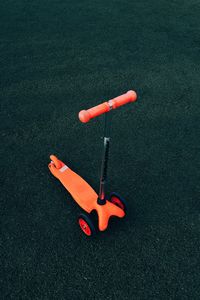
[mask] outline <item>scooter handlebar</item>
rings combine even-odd
[[[84,123],[86,123],[90,121],[90,119],[94,118],[111,110],[111,109],[115,109],[130,102],[132,102],[136,101],[137,97],[137,95],[135,91],[134,91],[131,90],[126,93],[110,100],[108,101],[91,108],[87,110],[83,110],[79,112],[79,120]]]

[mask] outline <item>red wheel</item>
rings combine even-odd
[[[109,201],[120,208],[126,212],[127,208],[126,201],[118,194],[114,192],[110,194],[110,196]]]
[[[85,235],[90,236],[94,236],[96,232],[94,225],[90,217],[85,214],[81,214],[78,218],[78,222],[81,229],[84,233]]]

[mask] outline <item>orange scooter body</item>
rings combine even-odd
[[[115,198],[110,198],[110,200],[104,199],[105,191],[104,186],[106,175],[107,164],[109,144],[108,133],[109,132],[106,120],[105,118],[104,147],[104,154],[102,162],[102,170],[100,182],[100,188],[99,197],[97,194],[87,182],[56,157],[57,156],[51,155],[50,157],[51,161],[48,166],[50,171],[64,186],[72,196],[79,206],[88,213],[91,213],[94,209],[97,213],[98,217],[98,226],[100,231],[103,231],[107,229],[109,220],[111,216],[115,216],[121,218],[125,217],[125,212],[123,208],[115,201],[110,201]],[[86,123],[90,121],[90,120],[119,107],[125,104],[136,101],[137,97],[137,93],[131,90],[124,94],[108,101],[100,104],[87,110],[83,110],[79,112],[79,119],[82,123]],[[83,219],[79,219],[79,224],[81,228],[87,235],[91,235],[91,230],[90,225],[86,222],[88,221]],[[90,230],[87,233],[87,228]]]
[[[120,208],[107,200],[105,205],[100,205],[97,203],[98,195],[93,189],[84,179],[74,172],[66,165],[55,156],[51,155],[50,157],[51,161],[48,166],[51,172],[63,185],[68,191],[80,207],[88,213],[91,213],[94,209],[98,215],[98,226],[100,231],[103,231],[107,229],[109,220],[111,216],[116,216],[122,219],[125,215],[125,212]]]

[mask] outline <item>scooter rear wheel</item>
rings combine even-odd
[[[122,197],[118,194],[114,192],[113,191],[110,195],[109,199],[108,200],[112,203],[120,208],[126,213],[127,209],[127,205],[126,202],[123,197]]]
[[[84,214],[80,214],[78,218],[78,222],[80,227],[84,234],[90,237],[95,235],[96,234],[96,230],[94,224],[92,220],[89,215]]]

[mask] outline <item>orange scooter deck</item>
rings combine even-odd
[[[107,228],[110,216],[116,216],[121,218],[125,216],[125,214],[123,210],[107,200],[105,205],[99,205],[97,202],[98,195],[88,183],[84,179],[74,172],[66,165],[61,161],[57,159],[54,155],[50,156],[51,161],[48,166],[52,174],[59,180],[72,196],[74,199],[82,209],[89,213],[93,210],[97,211],[99,222],[99,231],[103,231]]]

